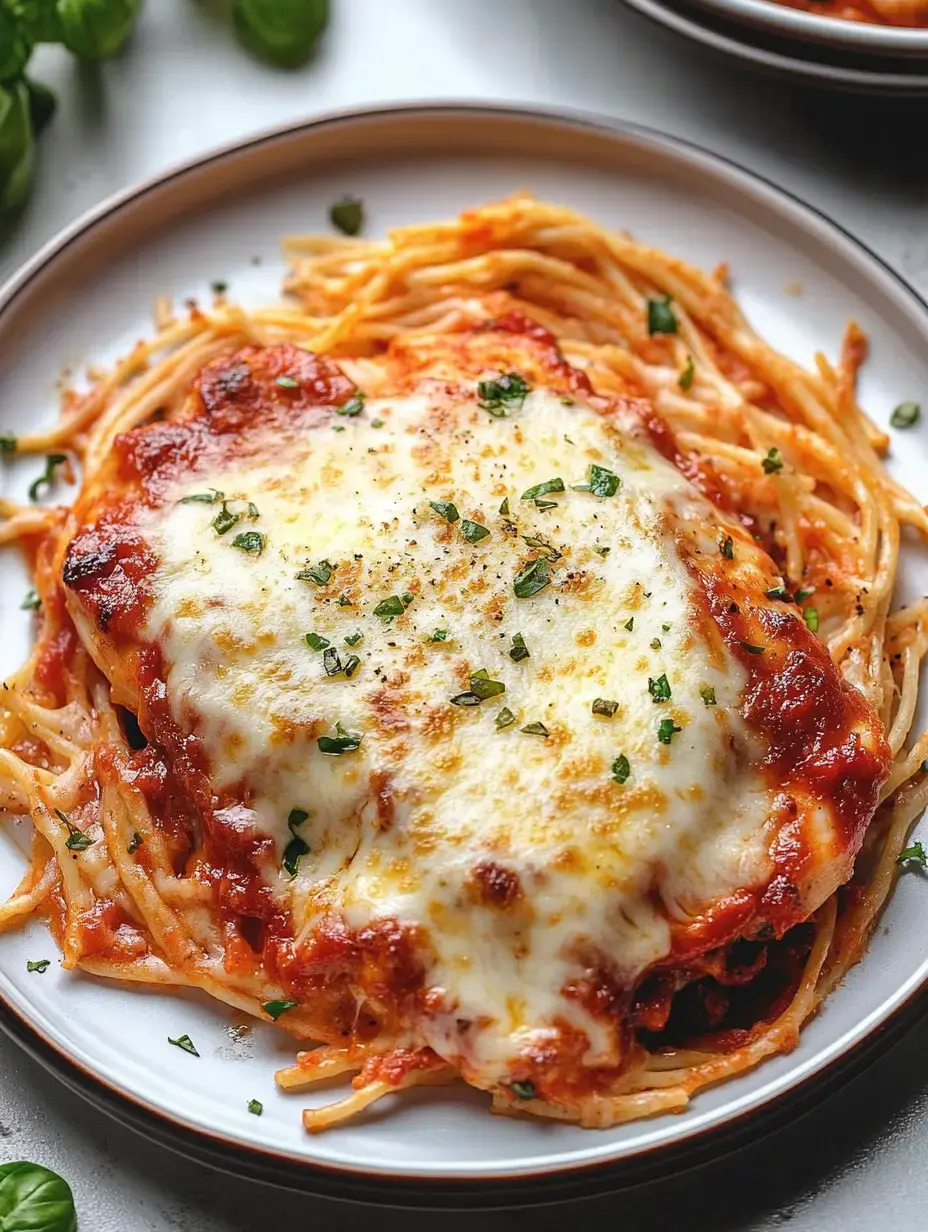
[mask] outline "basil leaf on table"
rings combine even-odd
[[[18,1161],[0,1165],[0,1226],[4,1232],[76,1232],[77,1226],[73,1194],[67,1182],[51,1170],[32,1162]]]

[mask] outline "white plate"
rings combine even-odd
[[[795,31],[774,31],[762,20],[747,22],[747,3],[766,17],[766,9],[775,9],[787,14],[795,12],[765,0],[693,0],[695,7],[662,0],[623,0],[627,5],[653,21],[693,41],[775,75],[856,93],[903,98],[928,98],[928,65],[915,61],[842,55],[833,46],[821,49],[810,46],[808,41],[797,41]],[[730,11],[735,5],[739,7],[739,13]]]
[[[396,224],[439,218],[522,187],[586,211],[607,226],[624,227],[707,268],[727,260],[738,296],[753,324],[776,345],[807,364],[818,346],[834,357],[848,316],[856,318],[873,338],[862,385],[863,401],[881,424],[900,400],[928,398],[928,308],[891,271],[828,221],[766,183],[698,149],[631,127],[503,109],[450,105],[339,116],[261,137],[186,167],[110,202],[45,249],[0,294],[0,426],[19,431],[56,417],[54,383],[61,366],[112,360],[149,330],[149,308],[156,295],[206,296],[212,279],[225,279],[233,296],[251,305],[275,298],[284,269],[275,244],[285,232],[325,229],[327,205],[346,191],[363,196],[374,234]],[[300,1129],[301,1098],[276,1092],[272,1071],[292,1057],[290,1038],[262,1024],[236,1042],[229,1012],[205,996],[140,990],[61,971],[57,959],[44,975],[26,973],[26,959],[56,958],[55,947],[40,924],[0,938],[0,994],[10,1011],[59,1056],[112,1091],[179,1127],[256,1154],[382,1178],[519,1179],[651,1155],[654,1148],[678,1145],[766,1104],[845,1055],[902,1007],[928,976],[923,930],[926,886],[913,875],[903,878],[866,958],[805,1032],[797,1050],[696,1098],[686,1113],[604,1131],[489,1116],[484,1097],[463,1087],[424,1091],[377,1105],[376,1110],[324,1135],[309,1137]],[[0,560],[0,670],[18,666],[29,642],[30,617],[18,609],[27,575],[9,552]],[[924,427],[899,440],[893,472],[927,496],[928,431]],[[23,862],[15,836],[0,839],[0,889],[13,887]],[[928,561],[913,554],[905,588],[915,594],[928,581]],[[196,1042],[199,1060],[167,1044],[167,1037],[186,1033]],[[34,464],[0,476],[10,490],[21,490]],[[246,1111],[251,1097],[265,1104],[261,1118]],[[320,1188],[319,1174],[303,1169],[304,1184]]]

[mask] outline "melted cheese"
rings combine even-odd
[[[590,409],[536,389],[508,419],[493,419],[471,399],[438,388],[369,403],[362,416],[306,432],[283,446],[269,435],[247,465],[226,464],[180,486],[145,530],[160,558],[147,634],[162,647],[174,719],[200,736],[218,789],[248,802],[243,818],[274,839],[280,859],[289,840],[288,816],[297,807],[310,815],[297,831],[309,846],[295,877],[274,873],[275,891],[291,905],[297,934],[307,937],[322,910],[340,910],[352,928],[390,917],[421,927],[433,947],[428,977],[444,1009],[416,1028],[416,1037],[446,1056],[464,1056],[472,1074],[491,1083],[524,1048],[560,1020],[588,1034],[588,1063],[610,1063],[610,1035],[564,988],[604,955],[625,985],[669,952],[671,919],[684,921],[727,893],[768,880],[770,793],[755,769],[759,754],[737,711],[745,675],[718,638],[709,645],[694,618],[695,584],[677,553],[672,533],[681,507],[711,530],[719,516],[655,450]],[[219,505],[177,501],[212,486],[243,519],[223,536],[210,527]],[[506,692],[469,708],[449,703],[481,668]],[[549,557],[549,584],[527,599],[514,594],[514,576],[541,555]],[[325,674],[323,653],[306,646],[308,631],[328,640],[343,664],[355,653],[362,662],[352,677]],[[620,476],[621,488],[607,499],[571,487],[586,482],[593,462]],[[339,723],[362,736],[358,750],[330,757],[316,743]],[[551,509],[521,498],[525,490],[559,476],[567,491],[547,494]],[[233,546],[236,534],[252,529],[267,537],[260,556]],[[374,614],[381,601],[406,594],[406,611],[393,619]],[[322,586],[295,574],[324,560],[333,571]],[[450,524],[430,507],[429,501],[454,501],[461,519]],[[481,888],[501,869],[508,891],[499,902]],[[656,702],[647,683],[666,675],[672,697]],[[466,518],[491,532],[472,544],[461,531]],[[611,768],[621,754],[631,767],[626,783],[615,782]],[[591,712],[597,697],[618,703],[612,719]],[[530,656],[515,662],[508,652],[519,632]],[[657,737],[662,719],[679,728],[668,745]],[[516,721],[498,731],[496,718],[505,705]],[[548,738],[520,730],[541,722]],[[480,1024],[462,1039],[461,1020]],[[701,693],[712,688],[718,705],[707,705]]]

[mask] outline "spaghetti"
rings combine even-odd
[[[867,339],[851,324],[836,365],[819,355],[811,372],[775,352],[749,328],[719,269],[712,275],[567,210],[521,195],[442,224],[401,227],[383,241],[312,236],[287,240],[289,302],[248,313],[221,298],[180,318],[160,302],[156,334],[67,404],[60,424],[15,442],[19,454],[66,453],[83,471],[76,509],[1,504],[0,542],[22,545],[33,564],[40,631],[31,659],[6,682],[0,714],[0,807],[34,823],[31,868],[0,912],[2,929],[44,914],[71,969],[125,981],[197,987],[238,1010],[320,1043],[276,1076],[282,1090],[298,1092],[339,1074],[357,1074],[345,1100],[303,1113],[308,1130],[326,1129],[393,1091],[462,1078],[491,1092],[495,1112],[536,1114],[598,1127],[685,1107],[694,1092],[796,1046],[800,1029],[859,956],[891,886],[908,830],[928,802],[928,734],[912,733],[922,661],[928,649],[928,599],[892,611],[902,527],[928,537],[928,513],[883,468],[888,439],[859,407],[854,390]],[[429,967],[435,937],[397,913],[360,919],[357,897],[334,919],[329,887],[363,855],[368,880],[402,825],[399,763],[369,773],[373,838],[317,832],[313,809],[294,806],[278,846],[257,829],[262,803],[203,755],[211,720],[205,704],[185,731],[178,702],[183,604],[198,603],[193,622],[208,628],[209,594],[151,589],[154,573],[209,572],[206,550],[188,548],[196,516],[257,568],[270,557],[281,476],[264,471],[250,416],[272,434],[325,417],[328,496],[337,522],[341,447],[379,398],[395,419],[365,424],[352,467],[380,466],[372,432],[389,431],[424,377],[446,423],[462,377],[481,377],[481,406],[458,441],[477,439],[545,383],[553,392],[533,415],[571,427],[598,458],[600,423],[613,417],[652,469],[664,466],[679,550],[685,599],[696,577],[705,621],[761,710],[801,660],[821,694],[780,693],[797,728],[841,754],[836,779],[770,719],[768,759],[801,806],[804,791],[836,817],[827,857],[809,848],[809,883],[764,849],[756,854],[770,884],[715,890],[711,909],[694,911],[692,883],[668,891],[658,922],[672,940],[622,981],[623,954],[555,956],[584,974],[560,987],[557,1014],[511,1006],[512,987],[499,994],[533,1042],[515,1054],[478,1064],[481,1018],[447,1003]],[[510,511],[508,493],[489,525],[445,499],[430,504],[449,577],[459,550],[521,537],[532,549],[515,578],[517,601],[557,581],[566,611],[619,554],[597,539],[574,555]],[[675,764],[672,742],[718,729],[731,747],[760,739],[747,703],[725,706],[726,677],[702,686],[698,713],[682,710],[675,676],[654,674],[645,695],[657,778]],[[506,708],[497,712],[496,733],[525,717],[530,759],[583,809],[626,817],[642,758],[616,757],[608,790],[568,779],[570,731]],[[371,580],[345,554],[301,567],[326,631],[306,636],[344,692],[372,666],[334,647],[335,618],[359,620]],[[525,871],[499,861],[499,842],[430,922],[451,919],[509,921],[539,910]],[[311,741],[339,767],[332,793],[358,777],[342,767],[359,748],[399,747],[416,707],[388,657],[376,701],[377,739],[311,720]],[[537,697],[470,664],[458,695],[423,719],[446,779],[484,701]],[[524,518],[577,516],[576,536],[595,535],[621,477],[596,463],[575,501],[559,478],[526,489]],[[340,638],[352,650],[379,627],[402,631],[429,596],[422,559],[419,579],[383,599],[362,629]],[[204,459],[223,449],[223,489],[204,485]],[[475,931],[447,971],[480,966]],[[224,749],[238,758],[245,739],[219,714]],[[666,655],[679,631],[664,617],[651,652]],[[646,622],[651,593],[640,587],[626,631]],[[520,632],[507,653],[514,664],[539,653]],[[592,715],[621,721],[620,702],[597,698]],[[442,841],[419,820],[419,859]],[[421,465],[448,476],[453,461],[430,453]],[[755,578],[776,568],[783,581],[763,592]],[[454,639],[447,626],[428,634],[433,647]],[[279,739],[302,749],[297,721]],[[223,630],[229,665],[242,650]],[[525,452],[533,429],[528,417],[518,423]],[[420,636],[404,662],[425,661]],[[283,861],[287,903],[275,889]],[[251,473],[247,503],[236,477]],[[455,587],[472,585],[461,563]]]

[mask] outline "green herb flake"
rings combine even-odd
[[[764,473],[769,475],[781,471],[784,464],[777,448],[771,447],[762,462],[762,466]]]
[[[392,595],[380,602],[374,609],[374,615],[384,620],[389,620],[404,613],[406,606],[399,595]]]
[[[536,499],[533,504],[540,510],[547,510],[558,507],[558,503],[553,501],[549,501],[542,499]]]
[[[41,606],[41,600],[36,589],[30,589],[25,595],[20,605],[20,610],[31,611],[38,611]]]
[[[801,588],[796,590],[794,597],[794,602],[797,604],[802,604],[815,593],[814,588]]]
[[[514,579],[513,586],[514,592],[517,598],[529,598],[537,593],[549,584],[550,579],[545,558],[539,557],[530,562]]]
[[[928,856],[923,845],[920,841],[916,841],[909,846],[901,851],[895,862],[899,865],[913,864],[925,869],[928,865]]]
[[[652,698],[653,703],[656,704],[670,700],[671,696],[671,689],[666,674],[663,674],[656,679],[648,678],[648,690]]]
[[[536,1096],[536,1091],[533,1083],[529,1081],[523,1081],[519,1082],[511,1082],[510,1089],[517,1098],[524,1101],[533,1100]]]
[[[65,813],[56,808],[54,812],[67,829],[69,836],[65,843],[66,848],[75,851],[84,851],[92,845],[93,840],[72,823]]]
[[[506,517],[510,516],[510,506],[508,497],[504,498],[504,499],[499,507],[499,513]]]
[[[428,635],[426,640],[431,643],[442,643],[450,640],[450,632],[446,629],[438,628]]]
[[[544,738],[548,738],[550,733],[543,723],[539,722],[532,722],[520,729],[521,733],[540,736]]]
[[[126,848],[127,854],[132,855],[142,846],[144,841],[141,835],[136,831],[134,831]]]
[[[263,1011],[275,1022],[280,1018],[282,1014],[297,1006],[298,1002],[291,1000],[273,1000],[262,1004]]]
[[[511,710],[507,707],[503,707],[496,716],[495,721],[496,730],[500,731],[511,725],[515,722],[515,716]]]
[[[460,516],[459,512],[456,506],[453,502],[439,501],[429,501],[430,508],[440,515],[445,521],[451,524],[459,520]]]
[[[740,640],[738,644],[748,653],[754,655],[762,655],[765,651],[766,647]]]
[[[488,411],[494,418],[504,418],[508,411],[520,409],[531,387],[514,371],[494,379],[489,379],[478,382],[477,391],[481,408]]]
[[[232,541],[232,546],[250,555],[261,555],[266,545],[267,539],[263,533],[252,530],[238,534]]]
[[[565,486],[563,480],[559,477],[555,477],[528,488],[522,493],[521,500],[526,501],[530,500],[532,501],[536,500],[540,497],[552,492],[565,492]]]
[[[11,454],[16,452],[18,448],[18,438],[14,434],[6,433],[0,433],[0,453],[5,454]]]
[[[616,783],[623,785],[630,778],[631,768],[630,763],[626,755],[622,754],[617,757],[613,762],[611,768],[611,776]]]
[[[734,559],[734,549],[732,537],[729,535],[719,543],[719,549],[722,556],[726,559],[730,560]]]
[[[336,414],[347,417],[356,417],[362,413],[364,409],[364,400],[362,395],[356,395],[340,406],[336,408]]]
[[[315,651],[325,650],[331,646],[331,642],[324,637],[313,632],[305,634],[305,641],[309,648]]]
[[[920,405],[908,400],[896,406],[890,417],[890,426],[899,429],[907,429],[913,427],[920,419]]]
[[[289,389],[296,389],[300,388],[300,382],[295,378],[289,375],[284,374],[275,378],[275,385],[282,388]]]
[[[700,689],[700,695],[706,707],[717,706],[717,701],[714,687],[706,686]]]
[[[263,1112],[263,1105],[258,1099],[249,1099],[247,1106],[248,1112],[259,1117]]]
[[[695,368],[694,361],[692,356],[688,356],[686,364],[679,376],[677,382],[678,386],[684,391],[689,391],[693,383],[695,375]]]
[[[228,283],[224,280],[213,280],[210,285],[212,292],[216,295],[224,295],[228,290]]]
[[[449,700],[451,704],[459,707],[466,708],[474,707],[480,705],[481,699],[477,694],[472,691],[467,691],[451,697]]]
[[[597,544],[593,544],[593,551],[604,558],[610,553],[611,549],[609,546]]]
[[[384,425],[384,420],[377,418],[371,419],[370,426],[375,429],[381,429]]]
[[[631,616],[624,624],[624,628],[629,632],[633,631],[634,627],[634,616]]]
[[[324,560],[314,565],[309,565],[300,570],[296,575],[297,580],[310,581],[319,586],[327,584],[333,574],[333,567],[328,560]]]
[[[190,494],[182,498],[177,502],[180,504],[196,503],[213,504],[225,500],[224,493],[216,489],[210,489],[206,491]]]
[[[672,296],[667,295],[659,299],[647,301],[647,326],[649,335],[653,336],[657,334],[674,335],[678,330],[678,323],[675,315],[671,307]]]
[[[608,469],[592,464],[590,468],[590,476],[589,481],[591,493],[597,497],[609,498],[615,495],[620,486],[620,478]]]
[[[344,666],[344,673],[346,678],[350,679],[354,676],[361,665],[361,661],[358,656],[353,655],[349,657]]]
[[[657,735],[659,742],[666,745],[670,744],[674,735],[682,731],[682,727],[678,726],[670,719],[664,719],[659,723]]]
[[[342,233],[348,236],[357,236],[362,230],[364,223],[364,205],[362,199],[347,195],[330,205],[329,217],[333,226]]]
[[[343,592],[339,597],[337,603],[339,607],[343,607],[354,606],[352,600],[346,595]]]
[[[789,602],[793,599],[789,592],[782,586],[778,586],[765,591],[765,597],[771,600],[777,600],[785,602]]]
[[[485,669],[471,674],[470,681],[471,691],[481,702],[500,695],[506,691],[505,685],[503,682],[490,679]]]
[[[188,1033],[175,1038],[168,1037],[168,1042],[193,1056],[198,1057],[200,1056]]]
[[[296,875],[301,858],[309,852],[309,845],[296,832],[298,827],[304,823],[309,817],[309,813],[305,809],[296,808],[290,811],[288,818],[288,828],[292,837],[285,850],[282,859],[282,865],[286,872],[292,877]]]
[[[465,519],[461,521],[460,528],[461,534],[468,542],[473,543],[479,542],[491,534],[488,528],[471,520]]]
[[[612,718],[618,710],[619,704],[616,700],[598,698],[593,701],[591,709],[594,715]]]
[[[323,665],[326,676],[333,676],[341,673],[342,667],[338,652],[335,648],[330,646],[323,652]]]
[[[317,738],[317,746],[320,752],[327,755],[336,756],[357,750],[361,744],[362,738],[361,734],[349,731],[342,726],[341,722],[336,722],[336,733],[335,737],[324,735]]]
[[[517,633],[512,636],[512,645],[509,650],[509,657],[515,662],[519,662],[530,657],[529,652],[527,648],[522,633]]]
[[[227,502],[223,500],[221,509],[214,519],[211,525],[218,535],[223,536],[236,525],[241,519],[242,514],[233,513],[229,510]]]
[[[816,633],[819,631],[819,614],[817,608],[811,606],[804,608],[803,615],[806,625],[811,632]]]
[[[350,647],[354,647],[360,643],[363,638],[363,634],[361,631],[357,631],[344,638],[345,643]]]
[[[528,547],[544,551],[549,562],[557,562],[563,555],[546,540],[537,536],[521,535],[521,537]]]
[[[27,972],[44,973],[50,965],[51,960],[45,959],[32,961],[27,961],[26,966]]]
[[[40,499],[43,488],[50,488],[54,480],[57,467],[65,463],[68,457],[64,454],[54,453],[46,456],[44,473],[32,482],[28,490],[30,500],[35,502]]]
[[[651,650],[660,650],[662,646],[661,640],[656,637],[651,640],[650,645]]]

